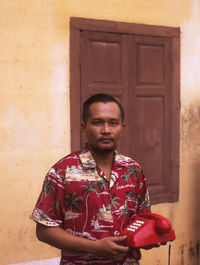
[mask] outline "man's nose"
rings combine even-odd
[[[111,129],[110,131],[110,127],[108,123],[104,123],[102,126],[102,133],[110,133]]]

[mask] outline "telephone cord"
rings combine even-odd
[[[171,243],[169,243],[168,254],[168,265],[170,265],[170,261],[171,251]]]

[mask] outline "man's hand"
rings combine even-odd
[[[126,238],[126,236],[120,236],[116,237],[109,237],[103,238],[99,240],[92,242],[94,243],[93,248],[95,254],[115,261],[121,260],[127,255],[129,251],[129,247],[127,246],[123,246],[123,244]]]
[[[36,228],[37,234],[38,239],[41,241],[51,245],[64,251],[71,251],[78,254],[91,253],[97,256],[101,256],[114,261],[122,260],[129,252],[129,246],[124,246],[124,242],[127,236],[109,237],[103,238],[97,241],[93,241],[70,234],[59,227],[48,227],[38,223]]]

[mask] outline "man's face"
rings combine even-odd
[[[120,110],[118,106],[115,102],[109,102],[105,103],[101,102],[96,102],[91,104],[89,108],[89,115],[86,122],[83,125],[84,132],[86,136],[88,147],[92,150],[96,152],[101,151],[113,151],[116,147],[119,141],[122,131],[123,126],[121,114]]]

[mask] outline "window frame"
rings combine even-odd
[[[79,150],[81,145],[81,128],[80,124],[81,120],[81,107],[79,103],[81,102],[81,85],[80,60],[81,52],[80,54],[81,31],[85,30],[115,33],[143,35],[163,37],[170,38],[172,50],[171,49],[172,67],[171,97],[172,101],[170,106],[172,114],[171,119],[171,126],[170,143],[171,147],[170,160],[171,167],[170,168],[170,181],[169,179],[170,193],[164,194],[152,194],[151,199],[151,203],[154,204],[165,202],[176,202],[179,198],[179,166],[180,130],[180,28],[175,27],[159,26],[120,22],[71,17],[70,20],[70,89],[71,135],[71,151]],[[72,107],[76,105],[76,109]]]

